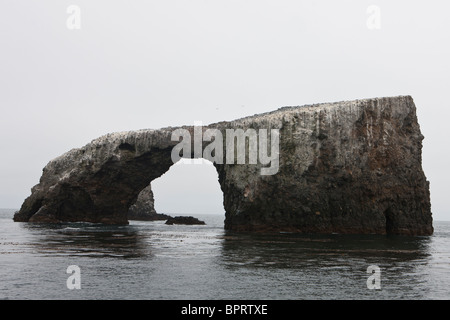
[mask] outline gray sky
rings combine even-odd
[[[449,2],[444,0],[418,1],[349,0],[345,1],[229,0],[160,0],[156,1],[80,0],[50,0],[34,1],[1,0],[0,5],[0,139],[2,152],[0,158],[0,208],[18,208],[38,181],[44,166],[53,158],[75,147],[80,147],[97,137],[110,132],[190,124],[200,120],[206,124],[274,110],[280,107],[386,96],[411,95],[416,103],[420,125],[424,135],[423,166],[431,185],[432,208],[435,220],[450,220],[450,198],[447,194],[447,181],[450,176],[448,137],[449,102],[446,96],[450,85]],[[223,213],[222,198],[214,169],[210,166],[192,166],[173,167],[160,181],[155,181],[156,210],[164,212]],[[77,5],[80,9],[80,29],[69,29],[67,7]],[[380,8],[379,29],[370,29],[367,24],[375,11],[366,11],[371,4]]]

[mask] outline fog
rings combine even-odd
[[[191,124],[198,120],[205,124],[271,111],[280,107],[388,96],[411,95],[414,99],[423,136],[423,168],[431,185],[432,209],[435,220],[450,220],[447,180],[450,176],[448,161],[450,152],[447,148],[449,105],[446,95],[450,82],[449,1],[370,1],[358,0],[336,1],[193,0],[163,1],[73,0],[18,1],[4,0],[0,2],[0,105],[1,111],[0,208],[18,208],[38,181],[44,166],[52,159],[73,148],[83,146],[95,138],[110,132]],[[222,197],[214,168],[206,165],[185,165],[170,171],[154,184],[157,210],[165,212],[195,212],[223,214]]]

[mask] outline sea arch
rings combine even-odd
[[[429,185],[422,168],[422,136],[416,114],[416,108],[411,96],[400,96],[281,108],[275,111],[231,121],[217,123],[201,128],[220,130],[224,136],[227,129],[253,129],[260,135],[260,131],[276,129],[279,133],[279,158],[276,173],[268,175],[261,174],[265,166],[261,163],[214,163],[224,199],[225,229],[240,231],[279,231],[325,233],[362,233],[428,235],[433,233]],[[200,158],[204,156],[196,147],[194,126],[180,127],[112,133],[94,140],[82,148],[74,149],[51,161],[44,169],[40,180],[14,217],[14,221],[45,222],[78,221],[127,224],[127,210],[136,200],[139,193],[155,179],[167,172],[174,162],[172,152],[180,141],[171,139],[173,132],[178,130],[190,132],[189,151],[183,150],[183,157]],[[202,141],[202,150],[211,142]]]

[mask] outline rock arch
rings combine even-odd
[[[415,105],[411,97],[401,96],[322,104],[299,107],[285,107],[278,110],[233,121],[212,124],[202,129],[214,128],[223,132],[227,129],[279,129],[279,171],[272,175],[261,175],[262,164],[215,164],[224,196],[225,228],[238,231],[281,231],[328,233],[392,233],[416,235],[425,235],[433,233],[429,188],[421,163],[422,135],[417,121]],[[78,221],[127,224],[127,209],[134,203],[138,195],[151,181],[165,173],[173,163],[171,153],[178,141],[171,141],[172,132],[177,129],[187,129],[194,138],[194,126],[155,130],[142,130],[107,134],[78,149],[74,149],[51,161],[44,169],[40,180],[14,217],[14,221],[45,222]],[[190,157],[199,157],[192,147]],[[386,227],[386,211],[389,215],[389,228]],[[203,149],[209,142],[202,142]]]

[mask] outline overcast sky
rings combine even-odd
[[[190,124],[200,120],[206,124],[274,110],[280,107],[387,96],[411,95],[416,103],[420,125],[424,135],[423,166],[431,187],[432,209],[435,220],[450,220],[450,200],[447,181],[450,177],[448,138],[450,109],[448,95],[450,83],[450,2],[445,0],[417,1],[379,1],[349,0],[345,1],[255,0],[160,0],[156,1],[120,0],[48,0],[36,1],[1,0],[0,5],[0,143],[0,208],[19,208],[41,176],[42,169],[50,160],[75,147],[80,147],[97,137],[110,132]],[[191,165],[174,167],[154,184],[157,211],[169,213],[223,213],[222,197],[214,167]],[[75,11],[66,11],[72,4],[80,8],[79,21]]]

